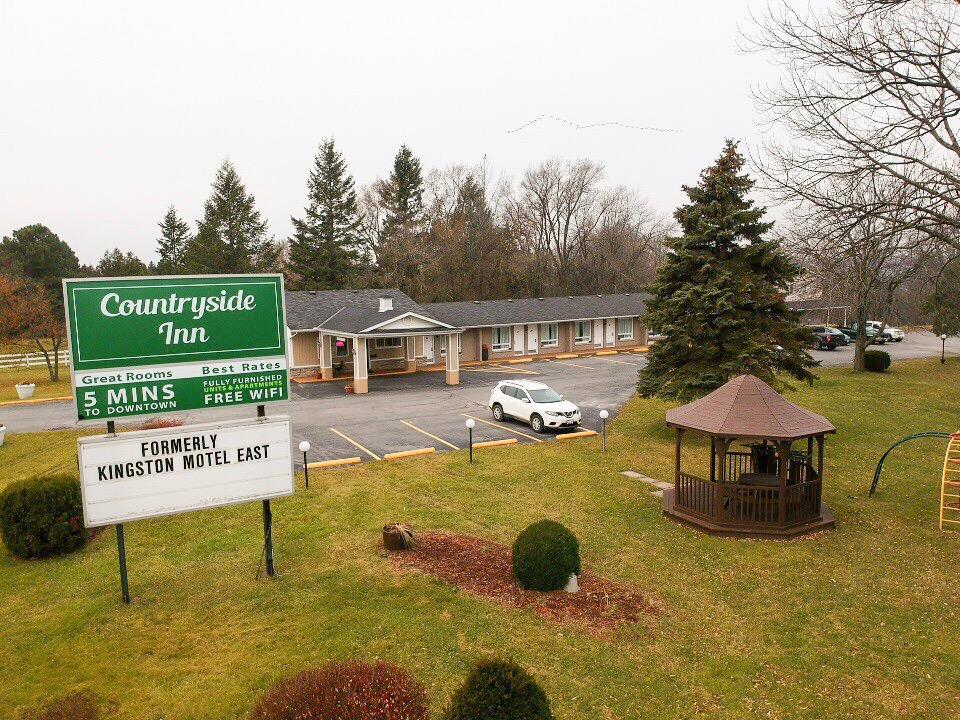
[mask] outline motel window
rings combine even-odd
[[[440,354],[443,358],[446,356],[448,337],[447,335],[440,335]],[[461,337],[458,333],[457,338],[458,354],[462,354]]]
[[[511,326],[499,326],[492,329],[492,349],[495,351],[500,351],[509,350],[511,347]]]
[[[592,321],[576,321],[574,344],[582,344],[591,342],[592,338]]]
[[[632,340],[634,336],[633,318],[618,318],[616,327],[617,331],[617,339],[621,341]]]
[[[541,336],[540,341],[540,345],[543,347],[554,347],[558,346],[558,324],[556,323],[541,324],[540,331]]]
[[[390,338],[378,338],[375,342],[375,347],[379,349],[384,348],[397,348],[402,347],[402,337],[392,337]]]

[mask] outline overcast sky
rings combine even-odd
[[[171,203],[191,222],[199,218],[217,166],[227,156],[233,161],[277,239],[285,237],[305,201],[305,179],[319,141],[333,135],[359,186],[387,173],[398,146],[405,141],[429,168],[486,162],[498,173],[517,179],[524,169],[549,157],[588,158],[604,163],[609,183],[629,185],[667,215],[683,198],[679,185],[696,181],[699,170],[719,153],[725,136],[756,142],[760,134],[749,89],[776,76],[761,57],[742,54],[737,47],[738,27],[748,27],[748,0],[673,2],[482,2],[327,2],[300,0],[277,2],[57,2],[0,0],[0,234],[37,221],[49,226],[89,264],[116,245],[153,259],[158,220]],[[676,130],[664,134],[612,126],[578,130],[548,119],[513,134],[508,131],[546,113],[581,123],[614,122]]]

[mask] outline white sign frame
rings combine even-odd
[[[289,416],[277,415],[260,418],[233,420],[83,437],[78,438],[78,459],[84,520],[85,527],[101,527],[133,521],[166,516],[293,495],[295,490],[292,427]],[[289,484],[284,483],[277,472],[263,482],[272,482],[270,490],[241,496],[227,494],[228,499],[213,500],[209,502],[181,504],[174,508],[158,509],[155,504],[149,509],[138,512],[105,516],[103,512],[94,513],[92,522],[88,484],[92,487],[101,481],[95,476],[87,477],[88,469],[83,457],[86,448],[88,456],[100,448],[107,448],[108,452],[119,451],[122,444],[149,442],[189,435],[231,434],[239,430],[253,430],[255,434],[263,434],[267,427],[273,428],[282,425],[283,439],[271,441],[282,444],[287,449],[286,468],[282,479],[289,478]],[[166,470],[152,477],[171,479],[186,474],[212,472],[220,468],[199,468]],[[109,482],[125,482],[134,478],[110,478]],[[277,463],[269,458],[264,461],[254,460],[262,467],[264,462]],[[117,498],[113,502],[121,502],[131,498]],[[232,472],[238,464],[230,462]],[[162,497],[163,492],[151,494]],[[144,478],[135,478],[138,483]],[[183,488],[172,492],[183,492]]]

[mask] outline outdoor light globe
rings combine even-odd
[[[599,416],[601,419],[606,420],[609,416],[609,412],[605,409],[604,409],[600,411]]]
[[[465,425],[467,428],[471,429],[475,427],[475,422],[476,421],[471,418],[466,420]]]
[[[948,337],[947,336],[945,333],[940,335],[941,339],[944,340]]]
[[[299,445],[299,450],[304,453],[305,453],[309,451],[311,447],[310,443],[307,441],[302,441]]]

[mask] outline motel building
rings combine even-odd
[[[482,361],[499,362],[523,356],[548,356],[611,349],[628,349],[647,344],[647,331],[639,322],[645,306],[642,293],[452,302],[419,304],[395,288],[327,291],[286,291],[286,308],[292,377],[352,378],[355,393],[367,393],[370,374],[423,369],[445,369],[446,384],[458,385],[461,364]]]

